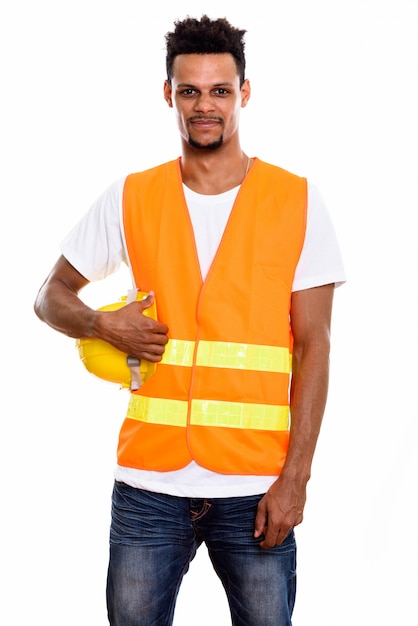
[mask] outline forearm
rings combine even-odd
[[[37,296],[34,307],[35,312],[40,319],[56,330],[73,338],[83,338],[95,336],[95,324],[97,313],[81,301],[76,292],[69,290],[66,285],[55,282],[53,284],[45,283],[41,288]]]
[[[319,341],[300,350],[295,350],[293,358],[293,369],[290,399],[291,417],[290,439],[286,462],[281,474],[283,478],[288,478],[303,486],[310,478],[312,462],[321,426],[327,398],[329,374],[329,337],[324,337]]]
[[[81,290],[90,282],[76,270],[62,255],[57,261],[55,265],[39,290],[34,306],[35,312],[40,319],[56,330],[72,338],[83,338],[95,336],[95,325],[98,313],[82,302],[78,296]]]

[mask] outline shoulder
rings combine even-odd
[[[332,227],[332,219],[326,203],[318,187],[312,182],[308,181],[307,185],[308,203],[308,221],[312,224],[323,224],[325,223]]]
[[[131,173],[126,177],[125,186],[135,183],[145,183],[162,177],[163,178],[171,175],[175,175],[179,170],[179,166],[180,158],[168,162],[154,166],[145,170]]]
[[[256,167],[255,170],[257,170],[265,176],[271,177],[277,179],[287,179],[296,181],[300,181],[300,183],[305,184],[307,183],[306,178],[302,176],[291,171],[274,164],[269,163],[260,159],[257,157],[254,159]]]
[[[345,270],[338,240],[331,215],[323,198],[316,185],[308,182],[308,199],[307,226],[303,248],[293,282],[293,292],[332,283],[338,286],[346,281]]]

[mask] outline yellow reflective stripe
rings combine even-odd
[[[289,406],[284,406],[243,403],[239,403],[220,401],[209,401],[196,399],[192,401],[191,421],[189,422],[193,425],[236,428],[243,429],[280,431],[288,430],[289,426]]]
[[[196,365],[200,366],[235,369],[241,369],[279,373],[289,373],[291,369],[291,357],[288,348],[264,345],[227,342],[215,342],[203,340],[198,343]],[[195,347],[195,341],[170,339],[165,348],[161,364],[191,367],[193,363],[193,354]]]
[[[192,403],[190,424],[194,425],[259,430],[279,431],[288,430],[289,424],[289,410],[288,406],[283,406],[217,401],[200,400],[194,399]],[[147,397],[131,394],[126,417],[147,423],[183,427],[187,427],[187,415],[188,405],[187,401],[182,401]]]
[[[263,345],[226,342],[220,342],[200,341],[198,347],[198,351],[196,364],[202,366],[276,372],[285,373],[289,373],[291,368],[291,357],[288,349],[282,347]]]
[[[194,341],[170,339],[165,347],[165,349],[161,363],[169,365],[175,365],[192,367],[193,361],[193,354],[195,345]]]
[[[153,398],[131,394],[126,417],[148,423],[174,426],[185,427],[187,424],[188,402],[168,399]]]

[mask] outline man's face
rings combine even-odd
[[[187,54],[177,56],[174,61],[171,86],[166,82],[164,86],[164,96],[169,105],[173,107],[177,114],[178,125],[182,139],[195,149],[215,150],[238,134],[239,115],[241,107],[245,106],[250,96],[250,88],[247,80],[240,89],[239,78],[234,60],[231,54]]]

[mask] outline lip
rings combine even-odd
[[[189,124],[195,127],[195,128],[206,129],[214,128],[220,124],[220,120],[216,118],[193,118],[189,120]]]

